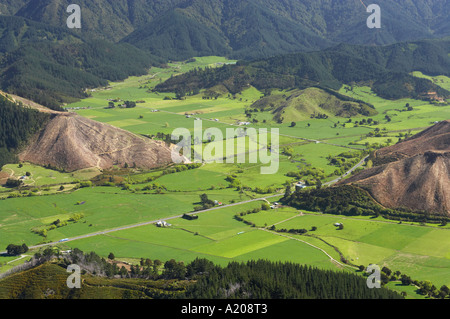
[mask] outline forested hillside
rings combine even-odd
[[[449,40],[402,44],[384,47],[333,46],[340,42],[364,44],[382,44],[411,39],[436,37],[448,34],[449,0],[417,2],[413,1],[382,1],[384,28],[377,30],[369,29],[365,24],[368,15],[362,2],[347,0],[343,1],[247,0],[238,2],[229,0],[169,0],[136,1],[116,0],[82,1],[78,3],[82,9],[82,29],[69,30],[66,25],[68,0],[23,0],[15,2],[4,0],[0,2],[0,11],[6,15],[0,16],[0,52],[2,56],[0,68],[0,89],[29,98],[43,105],[56,109],[63,103],[87,96],[85,89],[103,86],[109,81],[121,80],[131,75],[142,75],[150,66],[169,60],[184,60],[194,56],[215,55],[261,60],[239,64],[246,70],[235,68],[202,75],[194,86],[192,76],[184,87],[172,82],[158,88],[162,91],[174,89],[185,91],[195,87],[209,87],[225,80],[230,92],[238,92],[249,83],[260,89],[276,87],[304,89],[313,85],[325,88],[338,89],[343,83],[368,82],[376,93],[386,98],[419,97],[424,91],[433,90],[442,95],[448,94],[425,79],[418,79],[405,74],[412,71],[420,71],[428,75],[449,73]],[[325,51],[304,53],[329,47]]]
[[[121,41],[124,43],[130,43],[141,49],[148,51],[155,55],[175,60],[186,60],[195,56],[204,56],[213,55],[226,56],[231,53],[231,49],[227,44],[227,40],[223,35],[191,18],[184,15],[175,10],[156,18]]]
[[[142,258],[140,265],[133,265],[128,268],[118,266],[112,260],[107,261],[93,252],[85,253],[75,247],[68,255],[62,256],[58,265],[47,262],[56,257],[48,247],[43,253],[36,254],[29,264],[21,267],[30,269],[0,280],[0,298],[19,299],[25,298],[80,299],[90,298],[103,299],[113,298],[144,299],[165,299],[169,298],[196,299],[374,299],[402,299],[400,295],[383,287],[379,289],[368,289],[364,276],[343,272],[327,271],[297,264],[265,261],[250,261],[246,263],[231,262],[225,267],[218,266],[206,259],[197,259],[187,264],[173,259],[165,262]],[[83,271],[83,283],[80,289],[69,289],[66,284],[67,274],[64,268],[75,262]]]
[[[405,43],[376,47],[345,45],[343,44],[326,50],[307,53],[299,53],[277,56],[270,58],[247,62],[243,60],[234,66],[227,66],[217,69],[194,70],[181,76],[172,78],[156,87],[157,91],[189,91],[213,87],[221,83],[232,93],[237,93],[251,85],[261,90],[272,88],[288,89],[293,88],[303,89],[308,87],[315,86],[337,90],[344,84],[352,85],[357,83],[371,86],[375,93],[382,97],[389,99],[396,99],[408,97],[421,99],[430,91],[434,91],[444,97],[450,97],[450,93],[427,80],[417,78],[410,75],[412,71],[419,70],[426,74],[435,75],[439,74],[446,75],[450,74],[449,40],[425,40],[417,42]]]
[[[12,102],[1,94],[0,96],[0,167],[7,163],[10,163],[16,161],[16,151],[25,144],[29,137],[40,130],[49,118],[48,114],[38,112],[38,111],[26,108]]]
[[[85,89],[107,85],[107,80],[114,81],[121,80],[132,75],[143,75],[149,67],[161,60],[128,44],[114,44],[105,40],[85,39],[66,29],[49,26],[17,17],[8,17],[0,16],[0,34],[4,35],[0,39],[0,51],[3,55],[0,66],[0,87],[4,91],[31,99],[38,103],[57,110],[61,104],[78,98],[87,97]]]
[[[260,260],[243,263],[231,262],[225,267],[214,267],[212,263],[204,260],[196,260],[187,267],[198,273],[203,273],[207,275],[198,275],[194,277],[197,281],[195,285],[188,287],[185,297],[195,299],[222,299],[226,298],[247,299],[402,299],[400,295],[384,288],[380,289],[369,289],[364,278],[356,275],[347,273],[321,270],[306,266],[290,263],[273,262]]]
[[[353,0],[336,1],[332,0],[246,0],[242,1],[226,0],[133,0],[100,0],[96,1],[82,0],[77,2],[83,10],[83,35],[118,41],[130,35],[125,41],[129,42],[143,48],[149,47],[156,52],[164,50],[163,56],[184,57],[189,51],[183,49],[191,47],[198,55],[205,50],[205,44],[196,41],[207,29],[208,36],[215,44],[208,48],[221,49],[214,54],[218,55],[224,47],[218,46],[217,39],[226,39],[222,44],[231,50],[231,56],[238,58],[258,58],[302,50],[315,50],[340,43],[380,45],[427,38],[449,36],[450,32],[449,24],[450,4],[449,0],[403,0],[399,1],[383,0],[376,1],[382,10],[382,28],[376,30],[370,29],[365,25],[369,14],[363,1]],[[64,26],[67,15],[65,10],[71,2],[67,0],[21,0],[9,10],[8,15],[17,11],[18,16],[60,27]],[[173,16],[176,11],[175,21],[173,25],[161,19],[165,16]],[[170,29],[155,33],[151,26],[158,27],[157,22],[162,23],[161,27]],[[174,30],[182,31],[190,35],[181,40]],[[167,42],[162,44],[164,37]]]

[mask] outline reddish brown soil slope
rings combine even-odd
[[[415,211],[424,211],[441,214],[450,215],[450,121],[444,121],[430,128],[399,144],[379,150],[376,154],[376,160],[383,164],[364,171],[338,184],[354,184],[369,190],[374,199],[386,207],[393,208],[405,207]]]
[[[450,151],[450,121],[443,121],[423,131],[400,143],[377,151],[376,155],[377,159],[386,159],[397,160],[406,158],[427,152],[428,151]]]
[[[47,165],[68,171],[73,171],[86,168],[97,167],[101,169],[111,168],[115,165],[120,166],[128,165],[148,169],[167,164],[172,162],[171,150],[165,143],[144,138],[118,128],[82,117],[72,113],[55,114],[45,128],[29,145],[19,156],[20,160],[40,165]]]

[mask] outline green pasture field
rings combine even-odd
[[[412,72],[412,75],[416,77],[425,78],[430,80],[437,85],[438,85],[445,89],[450,91],[450,78],[446,76],[431,76],[425,75],[421,72],[417,71],[416,72]]]
[[[181,218],[171,221],[172,226],[168,228],[161,228],[151,225],[115,232],[108,235],[74,241],[67,244],[71,247],[77,247],[81,249],[94,249],[101,254],[107,254],[112,251],[118,259],[125,257],[139,258],[143,256],[154,259],[166,260],[171,257],[181,261],[188,262],[198,257],[205,257],[221,264],[225,264],[233,260],[244,261],[255,259],[283,260],[309,264],[323,268],[331,269],[336,268],[324,253],[304,243],[251,227],[232,218],[236,213],[262,206],[260,201],[199,214],[199,219],[190,221]]]
[[[19,178],[25,176],[28,171],[31,175],[24,180],[24,186],[34,186],[39,187],[49,185],[57,185],[73,183],[77,181],[88,180],[99,174],[99,171],[95,169],[86,169],[71,173],[64,173],[27,163],[23,163],[21,168],[16,164],[7,164],[2,167],[2,172],[12,175],[13,178]]]
[[[390,289],[398,292],[399,293],[405,292],[406,294],[405,299],[427,299],[427,297],[423,295],[419,294],[418,289],[417,287],[411,285],[407,286],[402,285],[402,283],[398,281],[390,281],[386,286]]]
[[[336,168],[330,165],[327,157],[353,151],[349,146],[365,150],[365,143],[397,143],[399,132],[418,132],[438,121],[450,118],[450,107],[433,105],[427,102],[408,99],[392,101],[379,98],[367,87],[354,87],[351,92],[344,86],[339,93],[365,101],[374,105],[379,114],[371,117],[378,125],[354,127],[354,121],[365,117],[354,117],[351,124],[344,118],[313,119],[297,122],[295,127],[290,127],[290,122],[279,124],[272,121],[269,113],[258,112],[259,123],[248,125],[254,128],[280,128],[280,153],[285,146],[291,146],[294,152],[292,159],[280,154],[279,171],[273,175],[261,175],[262,163],[208,163],[200,168],[162,176],[151,182],[146,179],[161,175],[159,170],[130,174],[131,192],[117,187],[102,187],[86,188],[49,196],[36,196],[0,201],[0,251],[11,243],[33,245],[97,232],[178,215],[192,211],[199,203],[199,195],[206,193],[210,198],[227,204],[267,196],[250,192],[240,192],[228,187],[227,177],[233,174],[243,185],[253,188],[282,187],[287,182],[294,182],[285,174],[305,166],[322,168],[330,180]],[[338,269],[318,247],[339,261],[339,255],[330,244],[336,246],[348,260],[356,265],[374,263],[400,271],[418,280],[430,280],[437,286],[450,283],[450,227],[435,227],[392,223],[381,218],[349,217],[306,212],[302,217],[294,208],[283,208],[247,215],[245,219],[255,223],[255,228],[233,219],[235,214],[261,206],[262,202],[258,201],[199,214],[199,219],[190,221],[180,218],[169,221],[173,226],[169,228],[159,228],[154,225],[142,226],[78,240],[59,245],[64,248],[79,248],[85,251],[94,251],[105,257],[112,251],[119,260],[147,258],[165,260],[173,259],[188,262],[198,257],[204,257],[222,265],[232,260],[269,259],[275,261],[291,261],[327,269]],[[188,96],[183,100],[174,100],[175,94],[149,91],[161,81],[196,67],[217,66],[222,62],[234,62],[218,57],[203,57],[192,63],[171,63],[168,68],[152,68],[147,75],[128,79],[91,92],[90,98],[68,105],[71,110],[83,116],[142,135],[171,134],[175,128],[186,128],[193,133],[197,118],[202,119],[203,132],[209,128],[220,128],[226,137],[226,128],[236,128],[236,123],[246,121],[245,110],[264,94],[253,87],[233,96],[226,94],[214,100],[203,99],[202,95]],[[59,186],[90,178],[99,173],[90,170],[71,174],[56,172],[24,163],[22,170],[16,165],[6,165],[2,170],[19,178],[28,171],[32,174],[27,182],[36,186],[55,185],[47,194],[56,193]],[[73,213],[82,213],[84,217],[80,221],[49,231],[46,239],[32,232],[33,228],[49,224],[57,219],[68,220]],[[106,109],[109,99],[144,101],[132,109]],[[260,228],[276,224],[276,229],[306,228],[309,232],[303,236],[272,232]],[[166,186],[164,194],[144,194],[143,188],[154,183]],[[377,128],[387,137],[366,137]],[[392,287],[412,295],[415,291],[410,287]],[[445,88],[449,78],[432,77]],[[335,228],[336,221],[345,224],[343,231]],[[201,148],[218,146],[226,142],[214,142]],[[409,112],[404,110],[407,102],[415,109]],[[0,257],[0,263],[11,261],[11,257]],[[247,144],[238,151],[248,152]],[[389,123],[386,119],[386,114],[392,119]],[[310,231],[313,226],[317,227],[317,231]]]
[[[43,242],[44,238],[32,232],[32,228],[44,225],[60,219],[68,219],[73,213],[82,213],[85,217],[76,223],[70,223],[66,226],[49,231],[45,241],[56,241],[62,239],[114,228],[127,225],[150,221],[161,218],[192,212],[195,206],[199,205],[200,194],[207,193],[209,197],[227,204],[233,201],[242,201],[248,199],[246,195],[230,189],[219,191],[210,190],[205,192],[173,193],[160,195],[144,194],[136,194],[113,187],[96,187],[91,189],[87,188],[81,189],[72,193],[50,196],[37,196],[14,199],[8,199],[1,202],[0,217],[0,247],[5,247],[11,243],[21,244],[25,243],[30,246]],[[77,203],[86,202],[81,205]]]
[[[342,86],[340,93],[354,98],[363,100],[374,105],[379,114],[371,117],[381,123],[377,126],[370,126],[374,129],[377,127],[381,129],[385,128],[389,131],[416,129],[424,129],[434,124],[435,121],[440,121],[450,119],[450,106],[446,105],[434,105],[428,102],[424,101],[410,99],[390,100],[386,100],[379,97],[368,87],[354,87],[352,91],[346,91],[347,86]],[[408,102],[413,107],[414,111],[405,111],[405,106]],[[389,123],[385,118],[386,114],[392,118]]]
[[[276,226],[277,229],[293,229],[303,228],[308,230],[315,226],[318,230],[309,233],[323,239],[338,248],[348,260],[357,265],[361,264],[366,265],[372,263],[388,267],[393,270],[399,270],[418,280],[429,280],[439,285],[450,284],[450,274],[448,270],[450,263],[449,245],[450,239],[450,231],[448,227],[442,228],[426,226],[421,226],[417,224],[405,223],[400,224],[388,221],[381,218],[371,219],[365,217],[359,218],[353,218],[336,215],[307,214],[307,215],[293,218]],[[344,229],[338,230],[334,223],[344,223]],[[407,267],[408,262],[412,263]]]

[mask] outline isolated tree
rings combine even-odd
[[[109,261],[110,260],[114,260],[115,259],[115,255],[111,252],[108,256]]]
[[[383,267],[381,271],[385,273],[387,276],[391,276],[392,272],[389,268],[385,267]]]
[[[20,187],[23,183],[23,181],[21,180],[16,179],[12,178],[9,178],[7,181],[5,186],[9,188],[13,188]]]
[[[449,295],[450,293],[450,288],[448,286],[444,285],[440,288],[440,292],[441,290],[445,295]]]
[[[289,197],[287,196],[291,195],[292,192],[291,185],[287,185],[286,188],[285,192],[285,196],[283,197]]]
[[[136,106],[136,102],[132,101],[125,101],[125,104],[126,108],[135,108]]]
[[[27,252],[29,250],[27,245],[26,244],[18,245],[13,244],[9,244],[6,249],[8,255],[13,256],[17,256]]]
[[[316,183],[316,189],[321,189],[323,184],[322,183],[320,180],[317,180]]]
[[[201,194],[200,197],[201,203],[205,203],[209,201],[208,196],[207,194]]]

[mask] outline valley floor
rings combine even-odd
[[[421,131],[435,122],[450,118],[450,105],[437,106],[424,101],[410,100],[387,101],[376,96],[367,87],[343,87],[340,93],[372,103],[378,113],[368,122],[364,116],[353,117],[351,122],[343,118],[314,119],[308,118],[298,121],[294,127],[287,123],[277,124],[267,112],[256,112],[252,116],[254,128],[278,128],[280,132],[280,167],[275,175],[260,175],[260,168],[265,164],[211,163],[194,169],[163,173],[164,169],[146,172],[133,169],[102,172],[94,168],[71,173],[54,171],[26,163],[3,166],[1,178],[23,177],[26,188],[21,191],[0,187],[0,235],[0,251],[10,244],[24,243],[33,248],[28,255],[50,244],[65,250],[76,248],[86,251],[93,251],[106,258],[112,251],[118,260],[138,263],[141,258],[189,262],[200,256],[222,265],[232,261],[245,261],[253,259],[268,259],[272,261],[290,261],[322,268],[355,272],[358,265],[376,264],[406,274],[416,280],[429,280],[437,287],[450,286],[450,226],[390,221],[382,218],[350,217],[298,210],[275,205],[283,195],[286,184],[297,182],[300,178],[287,176],[292,172],[301,172],[303,179],[314,181],[318,179],[325,185],[349,176],[352,169],[360,170],[365,168],[363,160],[370,150],[397,143],[401,139]],[[183,100],[175,100],[175,94],[164,94],[150,91],[158,82],[191,69],[229,61],[219,57],[204,57],[190,63],[176,63],[165,69],[151,69],[148,75],[118,83],[111,83],[109,87],[92,91],[92,97],[67,106],[68,111],[145,136],[171,134],[175,128],[186,128],[193,132],[196,118],[202,119],[203,129],[218,128],[224,132],[229,128],[236,128],[239,122],[248,121],[245,111],[264,94],[253,87],[235,96],[225,94],[217,99],[205,99],[203,95],[188,96]],[[198,220],[182,219],[183,214],[192,214],[201,204],[201,194],[224,205],[196,212]],[[0,256],[0,272],[4,272],[27,259]],[[141,102],[133,109],[107,108],[110,99]],[[244,216],[246,223],[235,219],[236,214],[263,207],[268,202],[275,207]],[[410,297],[419,298],[414,289],[391,282],[389,288],[407,292]],[[306,229],[308,233],[301,235],[277,232],[282,229]],[[171,227],[156,227],[158,220],[170,223]],[[104,185],[118,177],[122,184]],[[238,152],[248,155],[249,148],[246,144]],[[413,111],[404,111],[407,103],[413,107]],[[336,229],[337,222],[346,226],[342,230]],[[97,176],[103,184],[94,184]],[[223,142],[212,142],[216,147]]]

